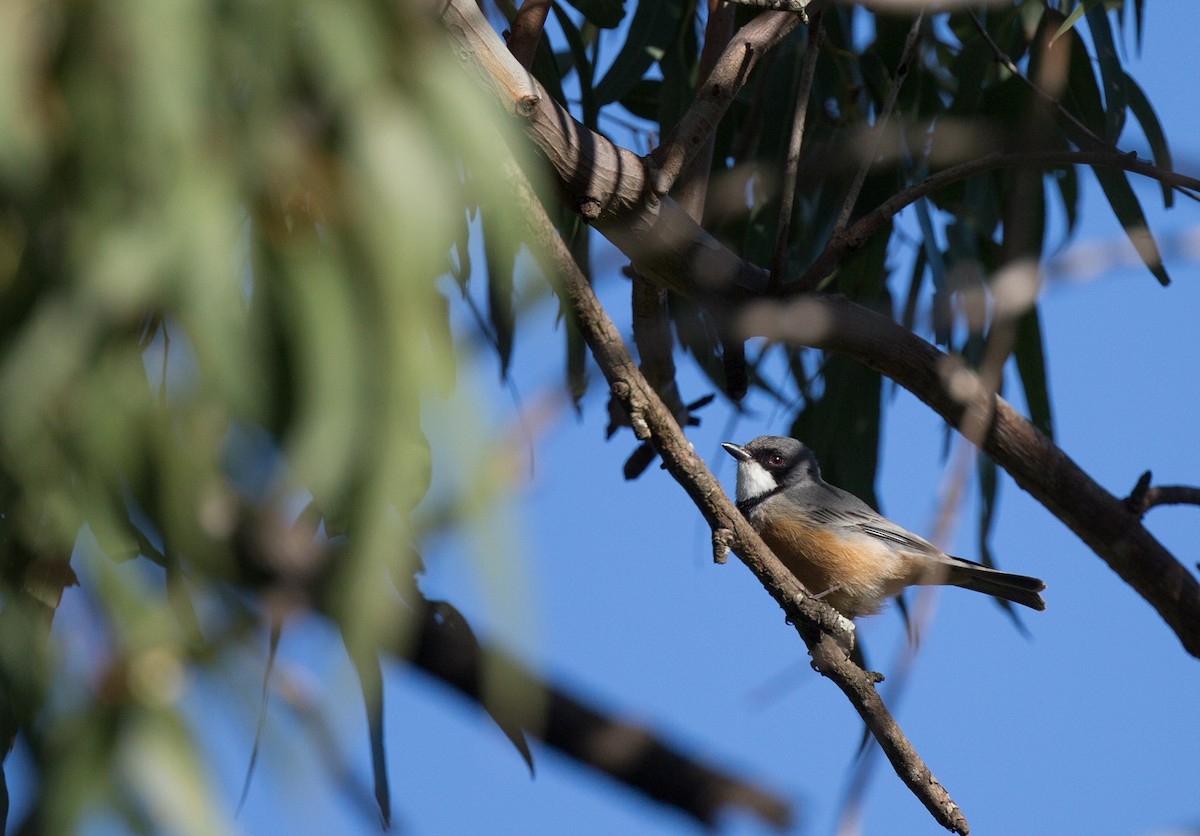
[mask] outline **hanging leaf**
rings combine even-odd
[[[593,73],[594,69],[589,59],[580,33],[559,3],[555,2],[551,7],[567,41],[580,88],[580,101],[583,124],[594,131],[597,127],[598,109],[593,92],[594,80]]]
[[[487,316],[500,362],[501,378],[506,380],[512,352],[515,326],[514,291],[514,278],[516,251],[503,226],[494,222],[494,218],[485,213],[483,226],[483,241],[488,273],[487,296]]]
[[[980,562],[985,566],[995,568],[995,563],[990,546],[990,538],[998,500],[998,470],[995,462],[981,452],[977,457],[977,472],[981,500],[978,527],[978,545]],[[1029,633],[1012,603],[1005,599],[996,597],[995,601],[1006,613],[1020,632],[1028,637]]]
[[[384,699],[382,668],[377,651],[354,647],[343,630],[342,636],[347,653],[356,671],[362,693],[363,703],[367,719],[372,763],[374,794],[383,826],[389,828],[391,820],[391,807],[386,755],[386,742],[384,732]]]
[[[568,0],[572,6],[582,13],[587,20],[599,28],[604,29],[611,29],[617,27],[623,19],[625,14],[624,0]]]
[[[845,356],[828,354],[821,373],[824,388],[819,398],[809,403],[796,417],[790,429],[791,435],[803,441],[816,452],[825,479],[861,498],[873,507],[879,509],[875,486],[879,450],[882,407],[882,381],[878,373]]]
[[[1128,98],[1125,86],[1126,75],[1120,63],[1106,9],[1103,5],[1095,4],[1088,9],[1086,15],[1096,52],[1096,58],[1099,65],[1105,100],[1105,135],[1110,142],[1116,143],[1123,129],[1126,115]]]
[[[1066,17],[1053,35],[1051,42],[1055,41],[1064,34],[1073,29],[1076,24],[1090,8],[1096,5],[1101,0],[1085,0],[1074,7],[1074,8]]]
[[[1031,422],[1051,439],[1054,435],[1043,342],[1038,308],[1034,305],[1018,319],[1014,349],[1014,354]]]
[[[618,100],[634,87],[655,61],[660,59],[677,37],[683,16],[685,3],[680,0],[663,0],[659,2],[639,2],[630,24],[629,34],[610,67],[595,89],[595,98],[599,106]]]
[[[1172,158],[1164,132],[1155,112],[1144,92],[1132,77],[1125,75],[1125,86],[1129,107],[1138,121],[1150,146],[1155,165],[1165,170],[1171,170],[1173,165]],[[1174,201],[1174,190],[1168,183],[1160,182],[1165,208],[1172,208]]]

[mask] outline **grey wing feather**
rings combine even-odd
[[[808,512],[816,521],[831,525],[853,529],[877,538],[926,554],[940,556],[944,553],[932,544],[880,515],[866,503],[854,495],[827,484],[820,486],[822,490],[819,496],[814,495],[812,505],[816,507]]]

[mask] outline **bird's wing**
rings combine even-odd
[[[814,520],[827,525],[854,530],[917,552],[941,557],[944,553],[934,545],[882,516],[856,496],[833,486],[826,485],[819,502],[812,503],[815,508],[809,511]]]

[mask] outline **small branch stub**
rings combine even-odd
[[[1152,471],[1146,471],[1139,479],[1129,496],[1124,501],[1125,508],[1140,518],[1151,508],[1159,505],[1182,504],[1200,505],[1200,488],[1187,486],[1151,486]]]
[[[713,531],[712,539],[714,563],[722,565],[728,563],[728,553],[732,546],[734,538],[734,533],[730,530],[726,528],[720,528]]]

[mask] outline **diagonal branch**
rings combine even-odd
[[[466,696],[486,712],[533,769],[527,734],[569,757],[709,826],[734,810],[748,812],[777,827],[786,828],[794,817],[791,803],[776,793],[724,770],[660,736],[655,730],[605,712],[579,695],[543,678],[501,647],[479,640],[465,619],[448,603],[427,600],[416,588],[410,575],[397,571],[392,578],[406,604],[397,612],[397,629],[380,637],[379,650],[420,670]],[[300,531],[276,510],[246,507],[240,509],[233,551],[239,587],[255,590],[263,600],[287,601],[286,606],[302,606],[332,617],[344,604],[339,597],[341,586],[331,580],[343,563],[344,546],[316,538],[316,525]]]
[[[626,408],[638,437],[652,439],[670,473],[688,493],[712,529],[715,542],[736,552],[782,608],[807,645],[817,670],[836,684],[849,699],[904,782],[941,825],[956,833],[969,833],[965,817],[916,752],[884,704],[874,686],[882,677],[862,670],[848,658],[836,636],[848,633],[839,615],[809,594],[795,577],[773,555],[729,498],[696,453],[668,408],[638,370],[615,327],[574,262],[523,173],[512,160],[506,172],[523,212],[537,254],[547,262],[547,273],[557,279],[560,295],[569,300],[581,330],[616,399]]]
[[[709,302],[712,313],[732,318],[750,303],[761,300],[767,284],[766,271],[741,259],[695,223],[670,197],[659,198],[648,188],[646,171],[634,154],[583,128],[553,103],[501,47],[502,59],[495,59],[497,36],[467,0],[449,0],[443,19],[462,57],[509,111],[524,118],[523,130],[547,159],[573,207],[630,258],[640,272],[681,293]],[[1064,453],[1000,398],[996,398],[995,420],[983,449],[1022,486],[1077,534],[1095,553],[1158,612],[1189,653],[1200,658],[1200,584],[1121,502],[1097,484]],[[812,305],[807,311],[832,329],[806,335],[812,345],[854,356],[912,391],[954,427],[962,417],[962,405],[952,399],[939,370],[946,355],[890,320],[843,299],[812,295],[798,300]],[[1106,164],[1120,165],[1121,155],[1112,155]]]

